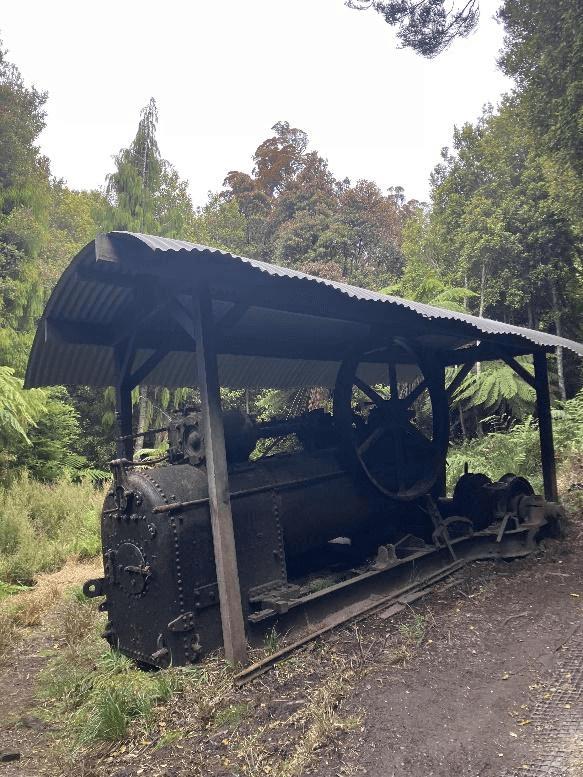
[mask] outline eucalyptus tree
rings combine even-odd
[[[307,133],[280,120],[272,128],[274,134],[259,145],[254,154],[252,172],[230,171],[224,182],[224,188],[217,199],[212,200],[202,214],[206,223],[214,228],[222,222],[224,231],[214,238],[224,245],[234,240],[233,250],[243,250],[252,256],[324,277],[379,288],[396,279],[402,270],[403,259],[400,248],[402,226],[412,211],[400,188],[396,187],[385,194],[371,181],[359,181],[354,185],[347,179],[337,179],[329,167],[327,160],[316,151],[309,150]],[[245,225],[243,242],[239,221],[235,235],[232,214],[224,221],[227,212],[217,204],[222,200],[230,204],[236,202]]]

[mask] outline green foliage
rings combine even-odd
[[[455,154],[444,153],[444,163],[434,173],[433,208],[430,233],[434,253],[441,253],[441,263],[455,284],[470,287],[478,296],[473,310],[479,314],[534,327],[550,312],[558,315],[563,301],[572,291],[568,281],[572,276],[576,254],[576,241],[573,229],[550,191],[540,159],[523,126],[515,105],[508,100],[497,116],[487,111],[476,126],[466,125],[454,135]]]
[[[71,451],[85,459],[87,466],[96,470],[108,470],[108,463],[116,456],[115,445],[115,433],[114,392],[113,388],[104,392],[93,387],[77,386],[68,389],[68,402],[74,407],[79,419],[80,433],[78,437],[71,442]]]
[[[447,473],[448,493],[451,493],[456,482],[463,473],[466,461],[471,472],[485,472],[492,480],[496,480],[509,471],[529,479],[537,493],[542,493],[539,432],[537,422],[530,415],[521,423],[517,423],[507,432],[491,433],[460,445],[451,446],[447,461],[448,465]],[[559,403],[553,411],[553,426],[555,451],[559,466],[568,466],[572,457],[583,450],[583,392],[579,392],[576,397],[563,403]]]
[[[232,689],[231,673],[223,662],[210,659],[203,665],[186,669],[170,668],[160,672],[145,672],[137,668],[133,661],[110,649],[98,635],[103,627],[102,619],[95,611],[95,603],[72,602],[77,611],[89,610],[95,613],[92,625],[85,627],[68,649],[51,658],[41,677],[38,699],[42,705],[36,711],[58,729],[59,738],[73,756],[100,740],[115,740],[127,734],[129,726],[145,733],[155,727],[160,707],[176,693],[191,691],[198,707],[197,712],[203,726],[212,721],[216,725],[236,725],[246,714],[248,705],[231,705],[224,708],[225,699]],[[167,744],[179,737],[172,732],[168,732]],[[86,622],[82,612],[81,621]]]
[[[405,203],[401,189],[395,188],[384,195],[374,183],[360,180],[353,186],[347,178],[343,182],[335,179],[326,162],[316,151],[307,151],[308,137],[304,131],[290,127],[288,122],[277,122],[272,128],[275,134],[261,143],[253,155],[254,167],[252,175],[232,170],[225,179],[223,192],[212,197],[196,220],[196,233],[202,239],[207,235],[214,245],[297,269],[321,277],[345,281],[372,288],[379,288],[395,280],[401,271],[404,259],[400,249],[402,225],[412,212],[411,203]]]
[[[581,122],[583,111],[583,29],[581,23],[581,8],[579,0],[565,0],[550,4],[529,0],[506,0],[499,13],[506,30],[505,44],[501,65],[506,74],[515,79],[530,127],[539,138],[542,145],[576,170],[580,177],[583,172]]]
[[[278,631],[274,625],[269,632],[265,635],[264,642],[265,650],[268,655],[275,653],[279,650],[282,635]]]
[[[39,315],[43,302],[36,259],[46,234],[46,216],[50,200],[48,161],[41,156],[35,142],[44,127],[44,105],[47,95],[25,86],[17,68],[8,62],[0,44],[0,362],[16,367],[21,375],[22,352],[14,349],[19,338],[3,334],[2,329],[7,327],[18,332],[26,332],[32,328],[35,318]],[[8,340],[13,348],[3,350]],[[17,357],[20,363],[16,364],[12,357]]]
[[[5,598],[21,593],[32,589],[28,586],[17,584],[13,584],[0,580],[0,601]]]
[[[27,469],[31,475],[41,481],[50,482],[58,480],[65,474],[73,475],[83,469],[87,463],[85,458],[74,451],[74,446],[81,434],[78,412],[64,400],[68,398],[65,389],[46,390],[46,403],[43,414],[39,416],[36,425],[29,433],[29,445],[17,444],[13,447],[16,467]]]
[[[60,722],[66,727],[64,733],[75,753],[98,740],[114,740],[123,737],[132,721],[138,719],[143,725],[152,726],[154,719],[154,709],[159,702],[167,701],[181,683],[180,675],[169,670],[163,673],[146,673],[136,669],[131,660],[110,650],[93,634],[82,644],[87,655],[83,664],[79,660],[78,648],[71,649],[52,659],[41,677],[40,700],[48,700],[59,709]]]
[[[583,449],[583,390],[580,390],[574,398],[557,404],[553,411],[553,423],[555,447],[558,454],[561,458],[568,458],[570,454],[582,453]]]
[[[251,705],[247,703],[240,703],[231,705],[216,713],[213,720],[213,724],[217,727],[226,726],[233,728],[237,727],[242,720],[247,716],[251,709]],[[267,651],[271,653],[275,651]]]
[[[194,219],[193,209],[187,189],[187,182],[181,180],[177,172],[168,161],[161,157],[156,137],[158,114],[155,101],[153,97],[142,111],[136,135],[130,146],[121,150],[115,158],[116,170],[108,176],[107,195],[110,206],[106,214],[108,229],[118,229],[181,238],[187,234]]]
[[[542,485],[540,470],[540,444],[537,424],[530,416],[521,423],[517,423],[507,432],[490,433],[459,445],[452,446],[447,457],[447,481],[448,493],[452,493],[454,485],[464,472],[466,462],[470,472],[483,472],[494,481],[509,472],[525,477],[530,480],[536,492],[541,493]]]
[[[12,582],[30,581],[36,572],[57,569],[70,555],[85,557],[98,555],[100,548],[100,512],[102,496],[88,479],[75,484],[65,479],[51,486],[39,483],[23,473],[6,488],[0,488],[0,580]]]
[[[415,614],[408,622],[400,624],[398,628],[401,635],[406,640],[404,641],[417,647],[421,644],[426,632],[427,626],[426,618],[420,614]]]
[[[245,218],[236,199],[225,201],[216,194],[210,196],[208,203],[202,208],[198,209],[196,215],[185,234],[185,238],[194,243],[205,245],[232,252],[241,255],[248,255],[249,251],[248,241],[249,237]]]
[[[28,427],[36,422],[46,410],[47,404],[47,392],[40,389],[26,390],[22,389],[22,382],[14,376],[14,372],[10,367],[0,366],[0,448],[3,448],[19,439],[28,444],[30,443],[27,433]]]
[[[37,181],[37,171],[44,161],[40,157],[35,142],[45,125],[44,104],[47,98],[47,94],[25,86],[18,68],[7,61],[6,54],[0,41],[0,213],[5,214],[10,213],[18,203],[29,203],[34,197],[32,184]]]
[[[509,413],[516,419],[521,419],[533,411],[536,397],[534,389],[519,377],[515,371],[508,365],[502,362],[488,362],[480,364],[480,371],[473,371],[469,373],[453,396],[453,407],[460,405],[465,409],[472,408],[479,408],[482,412],[499,415]],[[531,364],[526,362],[524,358],[519,358],[519,362],[531,375],[534,371]]]
[[[290,395],[288,391],[276,389],[267,389],[259,393],[255,401],[255,407],[259,421],[266,421],[287,413],[290,402]]]
[[[94,191],[71,191],[60,182],[55,180],[52,184],[50,205],[48,209],[48,224],[39,250],[37,267],[44,300],[46,298],[71,260],[104,226],[107,201],[101,192]]]

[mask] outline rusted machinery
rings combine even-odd
[[[224,423],[231,501],[242,605],[248,633],[270,624],[286,612],[398,566],[416,567],[414,562],[443,548],[447,559],[456,559],[456,547],[484,543],[476,556],[515,555],[529,550],[544,528],[555,530],[560,508],[535,496],[528,481],[509,474],[494,484],[485,475],[465,473],[449,500],[438,496],[448,442],[448,399],[427,368],[412,386],[398,385],[395,368],[389,365],[389,386],[373,388],[357,376],[357,363],[353,359],[339,368],[332,415],[317,409],[292,420],[258,424],[242,412],[226,413]],[[105,636],[113,646],[142,663],[163,667],[189,663],[223,644],[209,504],[205,444],[200,412],[190,409],[169,426],[169,464],[145,469],[120,458],[112,463],[114,481],[103,510],[102,529],[105,576],[86,583],[88,596],[106,596],[102,606],[110,616]],[[258,439],[294,436],[296,451],[249,460]],[[500,540],[518,538],[521,544],[508,547]]]
[[[313,624],[327,606],[339,616],[385,591],[429,579],[473,558],[517,556],[531,551],[541,533],[556,529],[559,519],[546,355],[557,346],[583,356],[583,345],[553,335],[385,295],[180,240],[123,232],[100,235],[80,251],[60,278],[38,324],[25,379],[26,387],[76,384],[115,388],[119,437],[113,484],[103,510],[104,576],[85,585],[88,595],[105,597],[100,606],[110,615],[106,636],[113,645],[142,663],[158,666],[185,664],[223,644],[227,660],[245,663],[248,638],[259,638],[277,622],[284,631],[296,612]],[[485,475],[466,472],[449,498],[444,492],[450,401],[475,363],[500,359],[534,390],[545,499],[535,496],[527,482],[510,474],[493,484]],[[141,386],[198,388],[201,407],[170,423],[168,461],[151,469],[133,464],[132,390]],[[234,389],[325,390],[332,396],[331,405],[259,425],[243,414],[221,416],[220,387]],[[287,439],[287,452],[258,457],[257,438]]]

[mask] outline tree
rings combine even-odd
[[[51,190],[51,199],[47,215],[48,222],[38,256],[39,279],[43,289],[43,298],[47,297],[73,256],[77,254],[81,248],[91,241],[104,226],[106,215],[107,201],[100,191],[74,191],[67,188],[62,181],[52,181]]]
[[[29,442],[27,435],[28,427],[36,422],[46,409],[46,392],[41,389],[23,390],[22,381],[15,377],[12,369],[5,366],[0,366],[0,444],[5,447],[17,438]]]
[[[445,0],[391,0],[384,2],[377,0],[346,0],[345,5],[352,9],[361,10],[372,9],[381,14],[389,25],[397,27],[397,37],[406,48],[410,48],[428,58],[432,58],[446,49],[455,38],[468,36],[476,27],[479,17],[479,9],[478,0],[468,0],[459,11],[454,8],[446,11]]]
[[[226,200],[217,194],[213,194],[204,207],[198,209],[195,217],[184,237],[192,242],[217,248],[241,255],[248,255],[249,238],[248,223],[235,198]]]
[[[43,299],[36,261],[46,233],[47,215],[50,204],[50,190],[48,160],[41,155],[35,143],[44,126],[46,94],[25,86],[16,66],[8,62],[0,44],[0,364],[10,364],[22,375],[31,341],[34,322],[42,309]]]
[[[106,191],[109,202],[109,228],[149,233],[174,238],[185,238],[190,236],[194,230],[195,217],[187,190],[187,181],[182,181],[173,166],[161,156],[156,137],[158,115],[156,101],[152,97],[141,113],[136,136],[128,148],[121,149],[115,159],[116,171],[108,176]],[[153,405],[156,390],[143,384],[139,389],[136,451],[143,446],[143,436],[153,415]]]
[[[433,206],[424,240],[438,257],[441,273],[450,285],[465,286],[477,295],[469,307],[472,312],[516,324],[554,330],[557,335],[577,336],[578,316],[570,313],[578,311],[580,295],[578,280],[580,245],[573,225],[549,185],[544,163],[521,117],[520,105],[513,99],[507,99],[497,115],[488,109],[475,126],[468,124],[454,132],[454,152],[444,151],[443,161],[433,175]],[[564,396],[566,391],[561,350],[557,353],[560,393]]]
[[[20,205],[33,203],[36,195],[35,186],[40,178],[44,180],[48,162],[41,156],[35,143],[45,124],[44,104],[48,94],[25,86],[19,71],[15,65],[8,62],[0,40],[0,213],[4,216]]]
[[[264,141],[257,149],[253,158],[255,164],[253,172],[258,187],[268,195],[273,195],[280,191],[288,180],[292,179],[304,166],[303,155],[307,147],[308,141],[307,134],[302,130],[290,127],[288,121],[279,121],[271,128],[276,132],[274,136]]]
[[[181,238],[194,217],[192,206],[187,189],[187,182],[181,180],[173,166],[161,156],[156,137],[158,114],[155,99],[151,98],[147,106],[142,110],[136,136],[128,148],[122,148],[115,158],[116,170],[107,177],[106,193],[110,204],[107,220],[109,228],[148,233],[177,238]]]
[[[274,135],[261,143],[253,156],[254,166],[251,174],[232,170],[226,178],[219,200],[237,204],[245,225],[245,244],[241,246],[241,231],[228,233],[234,225],[231,212],[228,222],[215,217],[227,214],[212,200],[205,210],[206,223],[215,227],[221,224],[221,234],[213,234],[218,243],[260,258],[323,277],[378,288],[396,280],[404,264],[400,246],[402,225],[412,212],[411,203],[406,203],[402,190],[397,186],[384,195],[373,182],[359,181],[353,187],[348,179],[337,180],[318,151],[309,150],[307,133],[280,120],[272,128]]]
[[[77,410],[69,404],[66,390],[62,387],[53,387],[45,390],[45,410],[28,433],[29,439],[28,445],[24,440],[16,441],[12,448],[15,460],[13,465],[14,469],[26,469],[35,479],[47,482],[56,482],[64,476],[77,474],[87,466],[87,460],[76,451],[81,435],[80,419]]]
[[[553,3],[545,3],[538,0],[506,0],[498,14],[505,27],[505,45],[500,61],[501,69],[516,82],[515,97],[520,106],[528,130],[545,166],[549,187],[577,225],[579,235],[583,234],[583,77],[583,26],[581,22],[581,0],[563,0]]]

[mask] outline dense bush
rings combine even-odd
[[[542,492],[539,432],[536,420],[529,416],[521,423],[517,423],[507,432],[492,433],[449,448],[447,477],[448,493],[452,492],[453,487],[463,473],[466,462],[470,472],[483,472],[494,480],[509,472],[524,476],[531,481],[536,492]],[[553,424],[555,451],[558,467],[568,467],[572,458],[583,450],[583,390],[572,399],[558,405],[553,410]]]
[[[99,518],[102,494],[96,491],[88,479],[75,483],[64,479],[52,485],[43,484],[33,480],[27,473],[23,473],[6,488],[0,488],[0,580],[11,582],[30,582],[36,572],[57,569],[69,556],[87,557],[97,555],[100,550]]]

